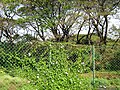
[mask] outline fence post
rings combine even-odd
[[[94,88],[95,80],[95,48],[93,44],[92,46],[92,59],[93,71],[93,78],[92,83]]]
[[[50,47],[49,50],[49,68],[51,65],[51,56],[52,58],[51,53],[51,42],[49,46]]]

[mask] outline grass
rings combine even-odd
[[[120,90],[120,71],[116,72],[116,71],[109,72],[111,71],[106,71],[102,72],[96,71],[95,86],[96,88],[100,88],[98,89],[94,89],[97,90]],[[38,87],[33,86],[30,84],[29,84],[30,82],[26,79],[18,77],[13,77],[6,73],[2,70],[0,70],[0,90],[33,90],[37,88]],[[89,73],[81,74],[80,75],[81,78],[86,78],[86,80],[91,81],[92,81],[92,72]]]
[[[96,71],[95,76],[95,87],[100,88],[105,88],[103,89],[99,89],[102,90],[120,90],[120,71],[110,71],[112,72],[108,71],[100,72],[101,71]],[[83,77],[86,78],[84,77],[89,78],[92,80],[92,72],[88,73],[82,74],[80,74],[80,77]]]
[[[19,89],[26,84],[30,83],[29,82],[28,80],[18,77],[13,77],[8,74],[7,75],[4,71],[0,70],[0,90],[18,90]]]

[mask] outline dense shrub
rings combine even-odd
[[[84,90],[89,88],[89,90],[91,90],[91,86],[90,81],[87,80],[79,77],[79,75],[80,73],[89,72],[90,67],[89,54],[89,49],[88,47],[82,48],[75,46],[74,46],[67,44],[60,44],[56,43],[52,44],[48,43],[40,43],[28,42],[23,44],[21,43],[16,43],[10,50],[8,46],[7,49],[3,47],[0,50],[0,57],[1,61],[0,63],[1,67],[4,67],[9,74],[13,76],[18,76],[28,78],[26,79],[30,80],[30,84],[40,90],[52,90],[50,89],[57,90],[57,89],[64,90],[69,90],[67,89],[76,90]]]

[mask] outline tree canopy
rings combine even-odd
[[[20,31],[18,30],[23,30],[25,34],[29,34],[31,31],[31,35],[39,40],[45,41],[48,39],[53,38],[55,42],[56,41],[59,42],[63,41],[68,42],[71,36],[75,36],[76,43],[81,43],[84,38],[84,43],[89,44],[93,44],[92,37],[94,33],[98,36],[99,40],[100,41],[97,41],[100,45],[105,44],[106,46],[107,42],[107,38],[109,30],[109,17],[116,14],[119,10],[120,4],[120,0],[71,0],[2,0],[0,3],[0,10],[2,13],[0,16],[1,25],[0,30],[0,41],[4,35],[8,40],[13,41],[15,40],[15,36],[21,36],[21,34],[17,33]],[[80,32],[83,30],[87,32],[87,34],[81,37],[80,36]]]

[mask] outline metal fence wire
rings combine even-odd
[[[116,71],[120,70],[120,46],[117,46],[113,48],[112,46],[107,46],[105,47],[95,47],[96,51],[96,57],[95,55],[96,60],[95,58],[96,62],[96,70],[108,70],[113,71],[111,70]],[[102,49],[103,53],[100,53]]]
[[[119,82],[120,74],[120,51],[119,46],[117,46],[113,48],[110,46],[93,46],[79,45],[75,45],[67,43],[60,43],[42,42],[24,42],[13,43],[1,42],[0,45],[0,68],[4,68],[8,69],[13,68],[11,69],[17,68],[19,67],[23,69],[27,66],[33,70],[39,71],[41,70],[37,68],[41,66],[35,64],[44,61],[46,62],[41,64],[41,65],[46,64],[47,66],[47,68],[65,68],[69,69],[70,72],[75,72],[79,73],[81,77],[90,78],[91,78],[91,82],[95,87],[97,84],[97,87],[102,87],[106,85],[107,81],[104,81],[103,79],[108,80],[113,79],[117,79]],[[45,68],[40,68],[43,69]]]
[[[83,72],[88,72],[86,67],[86,66],[90,67],[91,63],[90,56],[91,53],[90,48],[89,46],[85,47],[87,46],[80,46],[68,44],[47,43],[39,43],[39,44],[35,42],[32,42],[28,43],[30,42],[23,44],[19,43],[19,44],[1,43],[1,54],[4,51],[8,56],[5,60],[2,58],[5,58],[1,56],[1,60],[3,60],[0,65],[4,66],[5,65],[9,65],[10,64],[6,64],[4,63],[8,63],[7,60],[12,59],[14,57],[17,57],[21,59],[25,57],[30,57],[34,58],[36,62],[38,62],[43,59],[47,61],[45,62],[48,63],[52,64],[56,62],[57,61],[64,59],[64,61],[67,61],[71,63],[74,63],[79,62],[76,64],[80,64],[79,66],[81,67],[76,68],[77,71],[82,73]],[[85,69],[78,69],[80,68],[84,67],[83,68]],[[15,56],[12,57],[12,55],[13,55]],[[5,66],[6,67],[8,66]]]
[[[100,90],[104,90],[102,88],[109,90],[119,90],[120,88],[118,84],[117,85],[112,83],[114,83],[114,81],[116,82],[120,82],[119,79],[120,81],[119,77],[120,79],[120,48],[119,50],[120,46],[114,46],[116,47],[110,46],[95,46],[94,49],[93,54],[96,54],[94,55],[93,56],[94,60],[93,65],[93,77],[94,87],[95,85],[99,86]],[[118,85],[118,88],[117,86]]]

